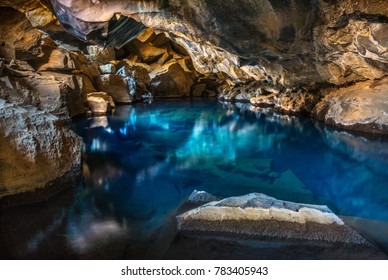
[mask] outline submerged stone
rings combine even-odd
[[[245,238],[257,240],[302,241],[314,241],[328,243],[341,243],[361,245],[369,245],[368,241],[348,226],[326,206],[318,205],[303,204],[279,200],[269,196],[259,193],[252,193],[244,196],[226,198],[220,201],[214,201],[177,216],[178,230],[184,233],[194,233],[203,236],[213,235],[229,237]]]
[[[219,200],[216,197],[204,191],[200,191],[194,190],[187,200],[187,202],[194,204],[203,204]]]

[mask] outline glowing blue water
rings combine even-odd
[[[79,197],[85,213],[73,212],[69,227],[69,234],[82,237],[86,229],[90,230],[91,220],[105,231],[114,228],[130,232],[133,224],[140,225],[142,234],[157,225],[195,189],[206,191],[220,197],[259,192],[281,199],[316,204],[325,204],[364,233],[384,244],[388,234],[388,139],[372,139],[343,132],[336,131],[307,119],[271,114],[256,113],[236,107],[227,107],[215,102],[173,102],[169,101],[143,105],[119,107],[112,117],[91,119],[79,122],[74,129],[85,139],[84,157],[85,191]]]

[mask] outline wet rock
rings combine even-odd
[[[263,239],[290,241],[294,240],[305,241],[315,241],[329,243],[342,243],[369,246],[369,243],[359,234],[349,227],[326,206],[316,205],[302,204],[278,200],[260,193],[253,193],[244,196],[227,198],[220,201],[211,202],[182,214],[177,216],[178,228],[181,232],[198,234],[204,236],[208,235],[227,236],[264,240]]]
[[[187,200],[188,203],[195,205],[201,205],[214,201],[218,201],[219,199],[212,195],[204,191],[200,191],[194,190],[190,195],[188,199]]]
[[[130,93],[129,86],[125,77],[120,75],[105,74],[99,77],[96,82],[96,86],[98,90],[105,92],[110,95],[113,99],[115,103],[128,104],[132,103],[134,101],[134,97]]]
[[[0,159],[2,166],[0,185],[0,198],[3,206],[7,206],[22,203],[46,200],[59,191],[74,186],[81,172],[81,159],[82,139],[69,129],[63,126],[57,117],[39,110],[33,107],[22,107],[12,104],[0,99],[0,144],[2,148]]]
[[[109,104],[104,98],[91,95],[93,96],[88,96],[87,101],[88,99],[88,106],[94,115],[97,116],[106,115],[108,110],[108,104]]]
[[[298,92],[292,93],[280,93],[279,94],[273,93],[266,95],[261,95],[250,99],[250,103],[255,106],[260,107],[271,107],[278,111],[284,113],[293,114],[310,113],[315,105],[320,101],[320,97],[311,93],[305,92],[302,93]]]
[[[150,73],[151,80],[150,85],[151,89],[156,97],[179,97],[190,96],[191,87],[194,83],[193,77],[182,68],[179,63],[175,62],[170,62],[155,70]]]
[[[358,83],[352,86],[330,92],[314,107],[312,114],[319,119],[330,125],[333,125],[340,128],[380,134],[388,134],[388,104],[386,99],[386,95],[388,91],[388,79],[386,78],[381,80]]]
[[[115,105],[112,97],[107,94],[108,93],[102,92],[93,92],[88,94],[87,95],[87,100],[89,109],[92,111],[93,115],[98,116],[105,115],[113,109],[115,108]]]

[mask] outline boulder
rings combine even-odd
[[[146,68],[141,65],[137,64],[132,64],[134,65],[126,65],[121,68],[117,71],[117,74],[122,75],[126,80],[129,86],[129,90],[131,95],[136,99],[141,99],[141,96],[145,94],[149,93],[148,86],[148,85],[150,81],[150,77]]]
[[[345,129],[354,130],[370,133],[384,134],[388,134],[388,104],[387,100],[388,84],[388,77],[380,80],[363,82],[344,88],[332,91],[326,94],[322,101],[317,104],[313,110],[312,115],[328,124]]]
[[[53,115],[39,110],[31,106],[21,107],[0,99],[0,143],[1,147],[0,160],[1,164],[0,183],[0,202],[5,206],[46,200],[56,193],[66,188],[75,186],[81,174],[81,163],[82,139],[71,130],[63,126],[59,119]]]
[[[163,56],[158,59],[156,63],[155,67],[157,67],[166,63],[171,59],[173,58],[173,55],[170,53],[167,52],[163,54]]]
[[[151,89],[156,97],[186,97],[190,96],[191,91],[191,87],[194,83],[194,80],[191,74],[186,72],[180,65],[178,62],[169,62],[161,67],[156,69],[150,73],[151,80],[150,85]]]
[[[88,102],[88,106],[92,112],[94,116],[102,116],[107,114],[108,110],[108,106],[109,104],[104,98],[96,96],[88,96],[87,100]]]
[[[134,97],[130,94],[129,85],[127,81],[126,77],[119,75],[106,74],[99,76],[96,82],[96,86],[99,91],[103,91],[110,95],[113,99],[115,103],[130,104],[134,101]]]
[[[204,191],[200,191],[194,190],[190,195],[188,199],[187,198],[187,203],[189,203],[195,205],[202,205],[211,202],[220,200],[218,198]]]
[[[107,94],[108,93],[102,92],[93,92],[88,94],[87,93],[87,98],[88,108],[92,111],[93,115],[98,116],[105,115],[113,109],[115,108],[115,105],[112,97]]]
[[[141,64],[139,64],[135,63],[135,64],[126,65],[120,68],[117,72],[118,75],[121,75],[125,77],[129,76],[135,79],[137,83],[144,85],[150,83],[150,76],[148,73],[148,69]]]
[[[233,197],[211,202],[177,216],[178,230],[184,233],[198,234],[202,236],[211,235],[262,240],[297,241],[311,241],[329,243],[335,244],[339,243],[369,246],[369,244],[363,237],[348,226],[326,206],[303,204],[279,200],[259,193],[252,193],[244,196]]]
[[[83,74],[82,74],[75,75],[79,81],[78,82],[80,85],[83,96],[86,96],[86,94],[93,92],[97,91],[96,90],[91,80],[87,75]]]

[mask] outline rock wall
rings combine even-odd
[[[387,5],[378,0],[360,1],[356,2],[347,0],[336,1],[326,0],[285,1],[273,0],[242,0],[237,5],[232,1],[189,1],[185,0],[175,1],[109,1],[103,0],[92,3],[86,0],[50,0],[61,22],[63,17],[71,15],[73,21],[66,21],[84,37],[94,31],[101,35],[102,40],[110,38],[108,22],[119,15],[128,16],[149,27],[166,32],[188,49],[198,70],[206,71],[213,70],[225,72],[231,77],[236,79],[245,77],[247,72],[241,69],[242,65],[258,66],[263,77],[269,75],[271,80],[288,87],[313,83],[328,82],[338,84],[358,80],[381,77],[386,70],[387,57],[384,53],[386,46],[385,34],[388,10]],[[97,21],[105,26],[92,26]],[[374,70],[365,72],[365,68]]]
[[[56,117],[30,106],[21,107],[0,99],[0,144],[1,148],[0,159],[0,206],[8,206],[28,202],[33,202],[47,199],[62,189],[74,186],[81,173],[81,159],[82,139],[68,128],[64,127],[60,120]]]
[[[281,108],[288,107],[294,96],[300,93],[309,95],[314,94],[317,98],[308,98],[318,102],[324,95],[355,83],[382,79],[387,75],[388,59],[387,53],[388,7],[384,1],[372,0],[355,1],[345,0],[336,1],[326,0],[283,1],[277,0],[241,0],[237,5],[234,1],[224,0],[189,1],[185,0],[163,1],[159,0],[145,1],[101,0],[92,2],[85,0],[49,0],[52,9],[65,28],[78,37],[105,46],[123,46],[146,27],[150,27],[159,32],[163,32],[175,42],[184,47],[191,57],[195,69],[202,74],[216,73],[225,83],[220,89],[222,98],[226,100],[250,101],[251,98],[263,95],[267,92],[274,95],[276,102],[270,102],[272,106]],[[299,108],[283,111],[311,113],[313,105],[308,102],[308,108]],[[388,133],[379,129],[362,129],[369,132]],[[378,114],[383,114],[388,108],[384,105]],[[356,125],[347,128],[357,129]],[[120,29],[127,32],[116,32]]]
[[[9,206],[46,200],[63,189],[75,186],[80,178],[81,172],[81,159],[82,139],[64,125],[73,117],[85,113],[86,109],[84,105],[86,95],[92,88],[87,76],[80,74],[76,74],[87,61],[84,55],[79,51],[64,48],[43,32],[34,27],[53,24],[57,20],[48,9],[30,1],[24,1],[25,6],[20,12],[12,8],[1,6],[7,4],[19,4],[16,2],[1,1],[0,9],[0,128],[0,206]]]

